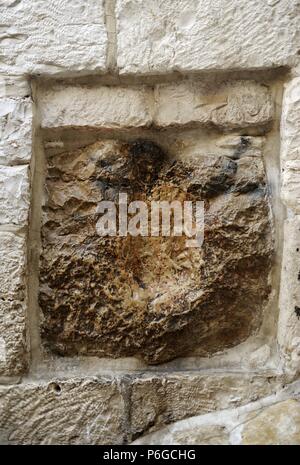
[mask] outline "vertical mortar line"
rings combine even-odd
[[[106,64],[109,71],[113,72],[117,72],[117,44],[116,21],[116,16],[115,12],[116,0],[103,0],[104,2],[105,21],[108,39],[107,54]]]
[[[124,405],[124,416],[122,420],[122,427],[124,436],[123,437],[123,444],[130,444],[132,440],[131,412],[132,404],[131,406],[132,388],[132,375],[123,375],[118,381],[120,393],[122,397]]]
[[[28,306],[27,319],[28,335],[30,346],[30,363],[31,361],[30,372],[34,371],[41,359],[40,328],[40,311],[38,301],[39,275],[39,264],[41,245],[41,219],[45,165],[44,155],[40,127],[39,121],[40,121],[37,103],[37,83],[31,80],[31,86],[33,102],[33,129],[32,134],[33,142],[32,146],[31,171],[31,204],[29,222],[28,245]]]

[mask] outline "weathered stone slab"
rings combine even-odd
[[[208,374],[182,374],[163,376],[145,376],[133,381],[131,387],[131,427],[133,439],[158,430],[165,426],[183,419],[224,409],[237,407],[271,394],[280,386],[280,380],[271,377],[248,374],[226,374],[222,373]]]
[[[204,70],[210,70],[267,68],[287,65],[291,66],[297,62],[297,53],[299,48],[298,35],[300,21],[298,0],[280,1],[260,1],[242,2],[238,0],[217,0],[213,2],[193,0],[167,0],[162,2],[157,0],[117,0],[116,5],[117,17],[118,65],[122,73],[156,74],[177,71],[186,72]]]
[[[150,89],[143,87],[112,87],[102,86],[94,88],[69,86],[57,86],[49,89],[45,88],[40,94],[39,105],[41,112],[41,124],[44,128],[67,127],[73,126],[86,127],[84,126],[111,128],[148,126],[152,123],[151,108],[151,96]]]
[[[0,164],[5,165],[23,163],[29,162],[31,157],[32,139],[32,104],[30,99],[24,99],[2,98],[0,101]]]
[[[299,391],[299,383],[295,382],[284,389],[279,388],[275,394],[236,408],[230,408],[192,417],[169,424],[157,431],[143,436],[133,442],[134,445],[170,445],[225,444],[238,445],[242,444],[265,445],[286,445],[300,445],[299,426],[300,414]]]
[[[110,380],[85,379],[55,380],[51,382],[30,383],[0,388],[0,441],[4,444],[122,444],[124,435],[123,429],[124,413],[124,407],[123,400],[116,383]]]
[[[282,356],[285,363],[285,370],[294,375],[300,371],[300,232],[300,216],[285,220],[284,229],[283,253],[280,292],[280,310],[278,326],[278,341]]]
[[[296,213],[300,214],[300,126],[300,78],[295,78],[286,85],[284,93],[281,123],[281,155],[282,177],[282,191],[281,196],[286,205]]]
[[[186,81],[178,83],[157,85],[155,90],[156,112],[154,119],[155,123],[159,126],[197,124],[208,125],[231,129],[252,126],[262,126],[271,122],[273,115],[273,106],[270,94],[268,88],[252,81],[239,81],[227,82],[217,85],[214,83],[210,84],[199,81]]]
[[[1,50],[2,58],[0,68],[0,73],[15,74],[72,75],[72,73],[88,73],[106,70],[106,58],[107,36],[104,23],[104,13],[103,2],[96,0],[50,0],[46,2],[42,0],[24,0],[20,1],[8,0],[0,12],[0,21],[2,29]]]
[[[0,264],[0,299],[15,299],[19,300],[24,298],[24,272],[26,256],[26,239],[24,235],[19,235],[9,232],[0,232],[0,255],[1,259]]]
[[[5,301],[0,298],[0,375],[13,376],[23,373],[27,367],[27,361],[26,326],[26,313],[25,306],[23,303],[16,301]]]
[[[101,141],[84,149],[51,157],[48,164],[47,187],[48,200],[44,211],[43,248],[41,267],[40,303],[43,313],[43,340],[54,351],[64,355],[85,354],[116,357],[138,356],[153,364],[164,362],[197,350],[198,355],[205,356],[238,344],[260,327],[263,308],[269,294],[268,276],[272,260],[272,230],[262,157],[247,156],[247,150],[251,148],[251,139],[243,138],[231,158],[222,155],[202,157],[181,156],[180,148],[172,158],[152,141],[138,140],[129,144],[116,141]],[[102,237],[97,234],[96,226],[100,216],[97,206],[101,200],[117,201],[119,193],[127,193],[129,200],[145,200],[147,204],[154,200],[203,200],[205,204],[205,238],[202,248],[186,248],[186,235],[178,237]]]
[[[28,166],[24,165],[25,166],[16,166],[12,167],[0,166],[0,225],[11,224],[21,226],[27,224],[30,199],[29,186],[29,171]]]

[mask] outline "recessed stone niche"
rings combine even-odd
[[[143,86],[132,88],[61,86],[42,90],[40,101],[46,158],[45,179],[45,198],[43,206],[39,301],[43,317],[41,327],[43,345],[55,353],[62,355],[92,355],[102,357],[137,357],[149,364],[158,364],[189,355],[208,356],[239,344],[259,330],[270,293],[270,275],[273,257],[273,224],[264,156],[267,134],[272,125],[272,102],[268,88],[251,81],[235,81],[216,86],[191,81],[156,86],[154,90]],[[205,208],[205,224],[204,241],[201,248],[186,248],[186,237],[99,237],[95,226],[100,217],[98,205],[101,200],[117,201],[119,193],[127,193],[129,200],[144,200],[148,205],[153,200],[202,200]]]

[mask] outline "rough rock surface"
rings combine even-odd
[[[17,301],[5,301],[0,298],[0,374],[12,376],[23,373],[27,366],[26,325],[25,305]]]
[[[231,158],[225,156],[189,157],[170,157],[151,141],[137,141],[127,144],[114,141],[99,142],[82,150],[49,158],[47,181],[48,199],[44,215],[40,294],[40,302],[43,313],[43,339],[52,350],[62,354],[96,354],[104,356],[138,356],[153,364],[162,362],[189,353],[196,348],[200,354],[205,355],[235,345],[244,340],[260,326],[263,307],[269,292],[268,278],[272,252],[272,237],[262,157],[247,156],[247,150],[252,140],[241,136],[240,143]],[[202,248],[186,248],[186,237],[100,237],[96,231],[96,224],[101,215],[96,211],[99,200],[118,200],[119,192],[126,192],[130,200],[203,200],[205,204],[205,239]]]
[[[0,443],[5,444],[119,444],[123,442],[124,403],[116,382],[93,379],[80,380],[76,379],[64,380],[55,380],[51,382],[31,383],[0,388]]]
[[[184,71],[232,69],[243,69],[274,67],[295,64],[299,47],[299,4],[298,0],[280,1],[272,0],[266,1],[256,0],[249,2],[237,0],[216,0],[212,2],[205,0],[147,0],[116,0],[117,14],[118,65],[122,73],[141,73],[148,74],[169,73],[173,71]]]
[[[22,226],[26,225],[28,218],[30,197],[29,186],[29,171],[28,166],[24,165],[25,166],[16,166],[12,167],[0,166],[0,225],[8,224]]]
[[[0,22],[3,33],[1,39],[1,56],[0,73],[6,74],[34,74],[41,73],[45,75],[69,75],[75,72],[87,74],[96,71],[103,71],[106,66],[107,35],[104,24],[104,17],[103,2],[96,0],[51,0],[47,1],[41,0],[25,0],[19,1],[8,0],[0,2]]]

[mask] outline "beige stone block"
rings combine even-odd
[[[112,87],[102,86],[93,88],[69,86],[58,86],[41,92],[39,102],[41,114],[41,124],[43,128],[68,127],[72,126],[85,127],[87,126],[109,128],[130,127],[149,126],[152,121],[149,92],[145,87]]]
[[[21,374],[26,370],[28,361],[27,358],[26,330],[26,311],[25,304],[17,301],[6,301],[0,300],[0,375],[5,376],[12,376]],[[1,394],[0,396],[0,406],[1,404]]]
[[[182,419],[223,409],[237,407],[267,395],[274,391],[279,385],[279,380],[270,377],[268,383],[265,376],[246,374],[213,374],[199,375],[190,373],[167,376],[147,376],[133,381],[131,388],[131,417],[133,438],[158,430],[164,426]]]
[[[297,53],[299,48],[298,33],[300,20],[297,0],[281,1],[272,0],[266,1],[216,0],[212,2],[205,0],[166,0],[162,2],[157,0],[116,0],[117,30],[118,65],[123,73],[133,73],[150,74],[169,73],[173,71],[186,72],[201,70],[247,69],[268,68],[286,65],[292,65],[297,62]]]
[[[103,71],[106,67],[107,34],[105,28],[104,3],[97,0],[50,0],[46,2],[42,0],[24,0],[20,1],[8,0],[0,12],[0,22],[3,29],[3,34],[1,40],[1,52],[2,58],[0,66],[0,73],[9,74],[19,74],[68,75]]]
[[[180,421],[169,421],[167,425],[157,431],[140,437],[133,442],[134,445],[185,445],[210,444],[214,445],[225,444],[237,445],[244,444],[262,445],[273,444],[299,444],[300,420],[299,382],[295,382],[283,388],[277,387],[276,393],[234,408],[228,408],[190,417]]]
[[[62,380],[56,379],[50,382],[34,382],[12,386],[1,386],[0,391],[0,434],[1,442],[5,444],[121,444],[124,438],[123,425],[125,414],[123,399],[121,395],[116,381],[101,379],[76,379]]]
[[[6,225],[10,224],[14,225],[23,226],[27,223],[28,217],[30,197],[29,186],[29,171],[28,166],[24,165],[25,166],[16,166],[12,167],[2,166],[0,168],[0,225]]]
[[[24,234],[17,234],[10,232],[0,232],[0,258],[1,256],[0,265],[0,299],[22,299],[24,296],[24,272],[26,257],[26,238]]]
[[[260,125],[258,126],[269,124],[273,117],[273,106],[270,94],[268,88],[252,81],[233,81],[230,83],[226,82],[220,85],[215,83],[211,84],[199,81],[185,81],[178,83],[157,85],[155,90],[156,112],[154,119],[155,123],[159,126],[184,125],[205,125],[216,126],[224,128],[239,128]]]
[[[24,163],[29,162],[31,157],[32,141],[32,103],[30,99],[24,99],[2,98],[0,101],[0,165],[6,165]]]

